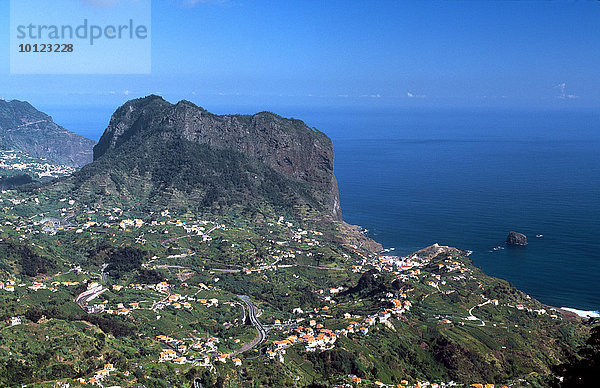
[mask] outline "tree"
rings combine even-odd
[[[600,380],[600,325],[591,329],[591,334],[586,343],[579,351],[580,359],[573,359],[568,362],[559,365],[554,368],[554,373],[558,376],[563,378],[561,382],[558,378],[554,384],[557,387],[597,387]]]

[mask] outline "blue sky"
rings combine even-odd
[[[152,7],[152,73],[148,75],[9,75],[9,28],[3,28],[0,36],[0,71],[0,98],[28,100],[35,104],[116,105],[134,97],[158,92],[171,100],[189,99],[203,106],[283,105],[408,107],[413,106],[508,106],[599,107],[600,100],[600,1],[558,2],[502,2],[351,1],[154,0]],[[9,25],[9,1],[0,3],[0,25]],[[105,7],[120,0],[72,0],[85,1]]]

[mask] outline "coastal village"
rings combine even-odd
[[[116,0],[4,1],[5,68],[0,85],[0,388],[553,388],[600,387],[600,152],[598,51],[600,1],[376,1]]]
[[[145,214],[128,212],[117,206],[90,207],[69,197],[24,196],[15,191],[1,191],[0,205],[5,215],[0,226],[0,232],[43,250],[46,239],[53,239],[58,245],[65,236],[73,241],[102,238],[117,246],[150,249],[154,254],[141,264],[141,269],[166,274],[164,280],[151,283],[113,281],[109,264],[90,267],[66,258],[58,270],[29,279],[24,277],[0,276],[0,296],[12,296],[17,300],[70,300],[77,305],[81,312],[90,316],[114,316],[145,328],[140,335],[155,345],[150,357],[151,362],[215,369],[220,365],[241,369],[249,360],[263,359],[292,364],[297,352],[317,353],[334,350],[341,340],[361,340],[382,329],[396,330],[395,323],[413,319],[423,312],[424,302],[441,297],[449,297],[459,289],[471,287],[474,298],[468,309],[434,313],[425,318],[442,326],[488,326],[508,330],[519,330],[518,324],[500,321],[494,318],[492,311],[510,311],[515,314],[533,314],[560,321],[564,317],[559,311],[544,307],[524,294],[518,301],[486,296],[484,285],[464,252],[436,244],[421,251],[405,256],[394,256],[387,253],[373,254],[354,244],[347,245],[335,265],[320,262],[327,245],[322,231],[301,228],[281,215],[267,224],[264,234],[273,238],[259,237],[268,254],[258,257],[243,240],[252,235],[250,230],[214,221],[176,215],[167,210]],[[235,294],[224,282],[232,275],[264,280],[279,277],[298,280],[305,270],[329,275],[326,282],[311,289],[314,305],[309,308],[293,308],[283,314],[248,296]],[[368,313],[351,312],[348,307],[363,304],[344,279],[368,276],[389,278],[397,287],[378,294],[375,310]],[[421,387],[441,387],[457,385],[451,381],[427,382],[408,376],[397,381],[373,381],[351,374],[338,386]],[[26,161],[18,153],[3,152],[0,167],[18,171],[39,171],[38,177],[70,174],[70,170]],[[108,361],[99,369],[71,383],[106,387],[132,376],[132,370],[121,370]],[[227,247],[230,262],[237,256],[237,265],[224,265],[208,261],[200,267],[191,264],[200,254],[200,248]],[[220,325],[217,335],[176,325],[180,318],[182,322],[199,319]],[[35,324],[21,314],[7,318],[0,331]],[[25,209],[47,209],[24,217],[19,215]],[[472,387],[494,387],[491,383],[477,382]],[[331,283],[331,276],[340,280]],[[421,312],[410,314],[414,308]],[[37,323],[47,320],[44,316]]]
[[[0,279],[0,292],[22,296],[39,293],[49,296],[83,288],[73,299],[86,314],[120,316],[137,324],[154,325],[169,316],[174,320],[180,315],[209,314],[226,309],[231,318],[221,323],[224,329],[243,326],[259,332],[258,338],[247,330],[242,338],[210,336],[194,330],[182,336],[156,328],[150,339],[159,345],[153,357],[155,362],[204,367],[211,369],[220,364],[242,367],[248,358],[262,357],[285,363],[289,351],[321,352],[333,349],[340,338],[368,337],[373,329],[379,326],[394,328],[392,322],[399,319],[411,319],[411,308],[436,294],[446,296],[455,292],[458,284],[474,283],[480,290],[480,301],[462,313],[435,314],[431,318],[443,325],[465,325],[502,327],[508,330],[509,322],[494,322],[480,316],[479,311],[489,307],[511,309],[517,313],[545,315],[550,319],[559,320],[563,318],[559,312],[543,308],[526,296],[518,304],[484,297],[483,288],[464,255],[450,248],[437,245],[407,256],[373,255],[352,244],[343,255],[346,263],[344,267],[314,266],[314,270],[363,275],[370,271],[394,278],[401,285],[397,291],[389,291],[379,296],[379,311],[364,315],[338,311],[338,304],[359,303],[350,296],[348,286],[326,286],[312,290],[316,304],[309,311],[298,308],[278,317],[274,312],[267,313],[249,302],[247,307],[239,297],[221,288],[219,283],[224,276],[233,273],[248,276],[264,276],[306,267],[298,262],[299,257],[309,258],[320,253],[322,232],[299,228],[282,217],[268,225],[270,233],[279,237],[264,242],[269,248],[269,259],[256,261],[252,267],[228,268],[207,267],[202,269],[206,282],[189,283],[195,274],[191,267],[177,264],[183,259],[195,255],[194,250],[183,246],[172,249],[180,242],[194,240],[195,244],[227,243],[235,249],[236,243],[231,236],[241,232],[224,224],[206,220],[181,219],[171,215],[168,210],[149,215],[150,219],[128,217],[126,212],[116,206],[107,210],[79,207],[75,199],[58,198],[55,214],[40,213],[30,217],[6,218],[2,224],[2,230],[34,245],[40,236],[69,234],[78,237],[113,236],[111,241],[118,243],[118,233],[128,234],[127,245],[147,246],[153,238],[164,251],[142,264],[142,268],[177,273],[176,280],[161,281],[153,284],[131,283],[106,283],[111,274],[105,272],[105,266],[94,270],[70,263],[65,271],[40,277],[31,282],[14,278]],[[403,380],[387,383],[365,380],[350,374],[345,386],[370,385],[385,387],[436,387],[451,386],[454,382],[436,382],[418,381],[408,376]],[[2,191],[0,205],[8,215],[17,207],[52,200],[47,198],[19,198],[15,192]],[[77,382],[102,386],[116,373],[127,378],[131,372],[118,370],[108,362],[103,368]],[[14,316],[5,322],[5,328],[31,324],[24,316]],[[257,314],[250,326],[245,326],[246,315],[254,314],[254,308]],[[488,382],[475,383],[473,387],[493,387]]]
[[[63,165],[58,165],[51,163],[45,159],[41,158],[35,158],[21,151],[13,150],[0,150],[0,172],[5,173],[10,175],[23,174],[27,173],[38,179],[56,178],[69,175],[76,171],[75,168]]]

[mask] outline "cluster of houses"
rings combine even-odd
[[[299,326],[292,330],[291,333],[286,339],[278,341],[273,341],[273,350],[269,349],[267,353],[269,357],[274,358],[277,352],[284,353],[286,348],[299,343],[304,344],[307,351],[325,350],[331,347],[335,342],[337,340],[339,331],[335,331],[324,328],[322,324],[317,324],[315,320],[311,320],[308,327]]]
[[[369,327],[379,322],[384,323],[394,315],[398,316],[409,310],[412,306],[411,301],[395,299],[393,294],[389,293],[385,296],[387,296],[393,307],[385,309],[364,319],[362,324],[356,321],[350,321],[346,327],[341,329],[333,330],[325,328],[322,323],[317,323],[315,319],[310,319],[307,327],[299,326],[290,330],[290,335],[285,339],[272,342],[273,348],[266,351],[269,357],[274,358],[278,354],[284,353],[286,348],[299,343],[304,344],[306,351],[313,352],[317,350],[326,350],[331,348],[339,336],[347,336],[351,334],[359,334],[366,335],[369,331]],[[282,325],[280,321],[276,319],[274,327]],[[405,293],[400,296],[406,298]],[[303,321],[301,318],[297,321]]]
[[[45,284],[37,281],[26,288],[36,291],[47,289],[52,292],[56,292],[59,290],[55,287],[49,287]],[[0,282],[0,289],[4,289],[5,291],[14,292],[16,284],[12,281],[11,280],[12,284],[6,284],[2,282]],[[56,286],[60,284],[60,282],[55,282],[51,285]],[[24,284],[20,284],[19,286],[24,286]]]
[[[83,233],[83,231],[88,229],[92,227],[101,227],[106,229],[111,227],[111,224],[105,222],[103,223],[95,222],[97,221],[88,220],[79,227],[76,231],[77,234]]]
[[[198,339],[194,339],[190,347],[201,353],[201,354],[216,353],[218,352],[217,347],[220,342],[219,338],[214,337],[210,337],[205,340]]]
[[[177,293],[171,293],[171,285],[166,282],[161,282],[157,284],[149,287],[160,293],[168,294],[166,300],[154,304],[153,309],[162,309],[167,306],[173,307],[176,309],[193,309],[191,302],[197,302],[206,307],[219,307],[219,300],[215,298],[207,299],[201,298],[197,299],[193,296],[182,295]],[[200,289],[210,289],[201,282],[199,285]]]
[[[369,257],[359,254],[361,258],[356,264],[352,266],[352,271],[356,273],[364,272],[364,267],[369,266],[374,268],[381,272],[389,272],[395,274],[400,281],[405,282],[411,279],[418,279],[421,275],[421,268],[429,263],[429,259],[421,258],[416,255],[413,255],[409,257],[403,257],[384,255],[380,255]]]
[[[539,315],[543,315],[548,314],[547,310],[542,308],[538,309],[534,309],[530,307],[528,307],[522,304],[518,304],[514,305],[506,304],[506,307],[518,309],[516,310],[526,311],[530,313],[536,313]],[[557,314],[553,313],[554,314],[549,314],[550,317],[551,318],[555,319],[559,319],[559,316]],[[491,300],[497,305],[498,305],[498,301],[496,300]]]
[[[10,292],[14,292],[15,290],[16,282],[13,280],[8,280],[6,281],[0,281],[0,290],[2,290]]]
[[[143,226],[144,225],[144,221],[140,219],[135,219],[133,220],[129,219],[124,219],[120,221],[119,226],[120,228],[124,230],[132,227],[139,228]]]
[[[16,326],[22,324],[22,318],[20,317],[12,317],[6,322],[8,323],[12,326]]]
[[[76,169],[72,167],[61,165],[57,165],[49,163],[43,158],[35,159],[26,153],[14,150],[2,150],[0,153],[0,169],[16,171],[24,171],[32,174],[36,174],[38,178],[46,177],[55,178],[72,174]]]
[[[304,230],[299,228],[293,232],[291,239],[298,243],[303,243],[309,246],[320,246],[320,241],[315,238],[311,238],[309,235],[322,236],[323,234],[322,232],[311,230]],[[293,224],[289,223],[288,227],[291,227]]]
[[[452,381],[447,383],[443,382],[441,383],[421,382],[417,382],[411,385],[408,380],[402,380],[397,384],[386,384],[380,381],[370,382],[366,382],[356,375],[351,374],[346,377],[350,383],[349,387],[363,385],[373,385],[377,387],[384,388],[441,388],[457,386],[458,384]],[[491,383],[484,384],[477,383],[469,385],[472,388],[492,388],[501,387]],[[502,386],[502,388],[509,388],[506,386]]]
[[[84,384],[88,384],[101,386],[102,382],[105,378],[109,377],[111,372],[117,371],[111,363],[105,364],[103,369],[96,371],[93,376],[88,379],[82,378],[77,379],[77,382]],[[127,376],[130,374],[127,370],[126,372],[123,373]]]
[[[327,292],[330,294],[337,294],[347,289],[339,285],[339,287],[335,287],[327,289]],[[326,291],[323,289],[318,289],[314,292],[321,295],[325,294]],[[331,300],[331,298],[329,298],[325,297],[325,300]]]
[[[365,318],[363,322],[350,321],[346,328],[334,330],[324,328],[322,324],[311,318],[307,327],[299,326],[290,330],[291,334],[285,339],[272,342],[272,348],[267,351],[269,357],[274,358],[285,353],[285,349],[299,343],[304,344],[306,351],[326,350],[332,347],[338,337],[353,334],[367,335],[370,326],[388,321],[393,316],[399,316],[410,310],[412,304],[405,293],[398,293],[398,296],[387,292],[385,301],[389,302],[391,306]],[[394,256],[378,256],[368,257],[360,255],[363,260],[353,267],[353,271],[362,272],[363,268],[368,265],[377,268],[381,271],[391,271],[403,276],[405,271],[409,277],[417,277],[421,274],[420,267],[426,265],[428,261],[414,256],[410,258],[402,258]],[[327,289],[319,289],[314,292],[321,295],[329,294],[323,297],[325,301],[332,301],[332,297],[346,289],[340,286]],[[315,313],[321,313],[324,318],[330,309],[325,305],[321,310],[315,309]],[[280,326],[280,322],[276,319],[274,327]],[[301,309],[295,309],[294,312],[302,313]],[[304,320],[300,318],[296,320],[299,324]],[[348,313],[344,318],[352,318]]]
[[[30,285],[26,287],[33,291],[37,291],[46,289],[54,292],[58,291],[57,287],[60,286],[70,287],[71,286],[76,286],[81,283],[77,281],[64,281],[62,282],[58,281],[54,281],[50,283],[51,286],[39,281],[35,281]],[[2,290],[10,292],[14,292],[16,287],[24,287],[27,285],[25,283],[17,284],[16,281],[11,279],[6,281],[0,281],[0,290]]]
[[[194,233],[198,235],[204,235],[205,227],[210,222],[202,220],[198,221],[198,224],[188,225],[187,223],[180,220],[167,221],[163,220],[153,220],[148,223],[151,226],[160,226],[173,225],[177,227],[182,227],[188,235]],[[127,218],[123,219],[119,222],[119,227],[122,229],[135,228],[139,228],[145,225],[147,223],[141,219],[131,219]],[[224,225],[216,225],[216,228],[224,228]],[[206,238],[208,239],[211,237],[207,235]],[[168,210],[167,213],[162,212],[168,216]]]
[[[397,317],[401,315],[410,310],[412,303],[408,299],[400,300],[395,298],[393,293],[387,293],[386,296],[388,298],[387,301],[392,304],[392,307],[384,309],[375,314],[371,315],[365,319],[364,324],[368,326],[376,325],[374,324],[378,323],[382,323],[386,322],[393,316]],[[368,330],[361,328],[360,333],[363,334],[367,334]],[[406,294],[400,292],[399,297],[402,298],[407,298]]]
[[[163,348],[160,353],[159,358],[159,362],[171,362],[177,364],[193,363],[202,366],[210,366],[210,358],[208,354],[218,355],[215,361],[225,362],[230,359],[237,365],[241,365],[241,360],[237,358],[231,358],[230,354],[219,353],[217,347],[220,341],[217,337],[211,337],[205,340],[196,338],[192,338],[189,345],[185,341],[164,335],[157,335],[154,339],[169,346],[169,348]],[[185,355],[192,349],[205,358],[201,363],[188,359]]]
[[[53,292],[59,291],[54,287],[47,287],[46,284],[39,282],[34,282],[32,285],[28,286],[28,288],[34,291],[38,291],[43,289],[47,289]]]
[[[49,287],[45,284],[41,282],[35,282],[31,285],[26,288],[36,291],[47,289],[52,292],[56,292],[59,290],[55,287],[58,287],[60,285],[68,287],[73,286],[79,285],[81,283],[77,281],[72,282],[70,281],[61,282],[57,281],[54,281],[51,283],[52,287]]]
[[[126,308],[125,303],[118,303],[116,309],[107,308],[106,306],[108,302],[109,301],[104,301],[103,303],[105,306],[103,310],[103,312],[107,314],[118,315],[128,315],[134,310],[140,309],[140,303],[138,302],[134,302],[128,303]]]
[[[177,364],[184,364],[188,362],[185,356],[181,355],[187,351],[187,345],[181,340],[173,338],[168,336],[162,335],[158,335],[154,338],[158,341],[162,342],[178,349],[168,348],[162,349],[161,354],[160,352],[159,362],[165,362],[170,361]]]
[[[217,357],[217,361],[224,363],[225,363],[229,360],[231,360],[234,364],[236,366],[240,366],[242,365],[242,361],[241,359],[236,357],[232,357],[231,354],[229,354],[223,353],[225,354],[221,354]]]
[[[167,306],[170,306],[176,309],[193,309],[191,302],[198,302],[207,307],[215,306],[218,307],[219,303],[218,299],[197,299],[191,296],[183,296],[177,293],[171,293],[171,286],[166,282],[161,282],[154,285],[129,284],[126,288],[139,290],[152,289],[160,293],[167,294],[169,295],[162,301],[153,303],[152,310],[162,309]],[[126,307],[124,303],[119,303],[116,308],[110,309],[105,307],[109,301],[103,301],[104,307],[103,311],[109,314],[124,315],[128,315],[133,310],[141,309],[140,302],[129,302]],[[119,291],[125,287],[121,285],[113,285],[112,287],[113,291]]]
[[[45,218],[40,222],[34,222],[33,225],[42,225],[42,233],[55,234],[57,231],[66,229],[73,230],[78,234],[82,233],[93,227],[104,228],[104,229],[116,227],[122,230],[138,229],[145,225],[152,226],[165,226],[169,225],[183,228],[188,235],[191,234],[201,235],[203,242],[211,241],[212,237],[205,233],[205,226],[209,224],[209,221],[200,220],[191,225],[179,220],[154,220],[148,221],[138,218],[122,218],[124,211],[116,206],[103,212],[91,209],[84,204],[82,209],[76,209],[72,206],[76,203],[73,199],[62,198],[58,202],[67,202],[71,207],[60,209],[60,216],[64,217],[76,211],[84,212],[90,215],[95,214],[106,217],[107,221],[92,220],[89,215],[87,221],[79,225],[67,223],[58,218]],[[27,198],[22,200],[16,199],[6,198],[13,206],[33,200],[39,205],[39,198]],[[134,241],[142,245],[147,241],[142,238],[143,234]],[[160,213],[165,219],[170,217],[168,209]],[[225,225],[215,225],[215,229],[225,229]],[[146,233],[157,233],[156,230],[150,229]],[[161,233],[169,233],[168,229],[163,229]],[[40,231],[26,230],[31,233],[37,233]],[[89,231],[92,236],[97,232]],[[48,225],[49,219],[53,225]],[[19,231],[20,226],[14,229]],[[5,199],[0,199],[1,203]],[[153,211],[150,216],[154,215]]]

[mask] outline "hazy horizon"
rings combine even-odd
[[[148,75],[8,75],[9,59],[4,55],[0,61],[0,98],[28,100],[37,107],[57,103],[67,106],[120,105],[128,99],[157,93],[172,101],[187,99],[204,106],[226,104],[244,106],[297,105],[363,107],[513,107],[517,106],[559,108],[600,107],[600,57],[595,32],[600,15],[600,2],[559,3],[537,2],[402,2],[380,1],[367,3],[334,1],[321,4],[285,3],[275,7],[267,1],[185,1],[171,0],[152,3],[152,73]],[[0,23],[8,25],[9,1],[0,3]],[[0,50],[8,51],[8,29],[0,34]],[[95,4],[110,5],[90,1],[85,3],[92,13]]]

